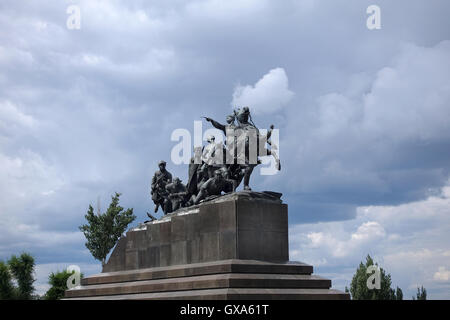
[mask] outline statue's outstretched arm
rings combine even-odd
[[[213,119],[206,117],[205,116],[206,121],[211,122],[211,123],[215,128],[220,130],[224,132],[226,135],[226,126],[218,122]]]

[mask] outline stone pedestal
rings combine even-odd
[[[348,299],[349,295],[330,289],[332,281],[312,275],[313,267],[305,264],[289,262],[288,233],[288,216],[287,205],[282,203],[276,193],[259,193],[243,191],[223,196],[193,207],[181,209],[157,221],[149,222],[129,231],[119,240],[101,274],[82,279],[82,286],[66,291],[66,298],[93,299]]]
[[[103,272],[107,272],[196,263],[232,259],[258,260],[276,262],[285,262],[289,260],[288,245],[288,226],[287,205],[275,199],[265,198],[256,199],[245,193],[238,193],[187,209],[180,210],[163,218],[127,232],[126,236],[121,238],[104,267]]]

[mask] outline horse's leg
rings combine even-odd
[[[244,190],[251,190],[251,188],[249,186],[250,177],[255,166],[256,165],[247,165],[244,172]]]
[[[276,164],[277,170],[281,171],[281,165],[280,160],[276,152],[277,151],[271,150],[266,149],[267,154],[268,156],[272,155],[274,157]]]

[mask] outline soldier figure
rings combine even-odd
[[[200,188],[199,192],[193,201],[194,204],[198,204],[202,200],[208,197],[208,196],[219,195],[223,192],[229,193],[230,192],[234,192],[237,186],[235,181],[227,178],[228,174],[228,170],[224,167],[214,171],[214,176],[206,181]]]
[[[161,206],[165,215],[168,213],[170,203],[168,197],[168,193],[165,187],[167,184],[172,182],[172,177],[171,173],[166,170],[166,162],[162,160],[159,163],[159,170],[155,172],[155,173],[152,179],[151,188],[151,195],[152,199],[155,204],[155,208],[154,212],[157,213],[159,206]]]
[[[250,115],[249,107],[245,107],[241,110],[237,109],[236,116],[237,120],[239,124],[238,128],[244,130],[247,134],[242,134],[237,137],[238,141],[238,145],[242,143],[244,144],[244,150],[238,152],[237,157],[245,160],[245,164],[240,164],[241,168],[243,172],[244,186],[244,190],[251,190],[249,185],[250,177],[254,169],[258,163],[257,156],[256,157],[257,163],[251,163],[250,158],[250,140],[248,134],[251,134],[255,135],[256,144],[259,133],[259,129],[254,125],[254,123],[249,121]],[[257,145],[255,150],[258,150]]]
[[[206,176],[207,176],[206,180],[214,176],[214,171],[219,168],[223,166],[223,154],[224,156],[223,145],[215,143],[215,137],[212,135],[207,138],[208,145],[204,147],[201,159],[203,163],[200,171]]]
[[[187,194],[187,190],[184,184],[182,184],[180,179],[177,177],[175,177],[172,183],[167,184],[165,188],[168,193],[168,197],[170,201],[171,205],[171,208],[169,208],[169,212],[172,212],[177,210],[183,205],[185,201],[184,200]]]
[[[200,161],[201,163],[201,147],[194,147],[194,155],[191,157],[189,165],[188,178],[188,182],[186,186],[187,190],[187,191],[190,195],[197,194],[198,190],[197,188],[198,180],[198,176],[197,172],[201,166]],[[198,158],[200,159],[195,159]]]

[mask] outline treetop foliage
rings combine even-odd
[[[368,267],[373,265],[378,266],[378,263],[374,262],[372,258],[368,254],[365,264],[361,262],[354,276],[353,276],[349,291],[350,291],[353,300],[403,300],[403,294],[402,290],[398,286],[395,290],[391,288],[392,281],[391,279],[391,275],[387,273],[383,268],[379,267],[380,273],[380,289],[369,289],[367,285],[367,281],[371,274],[367,272]]]
[[[34,275],[35,262],[33,257],[27,253],[23,253],[18,257],[14,255],[6,262],[0,261],[0,299],[8,299],[29,300],[35,298],[33,294],[35,290],[33,284],[35,282]],[[17,281],[17,286],[14,285],[13,280]]]
[[[125,211],[123,207],[119,206],[119,198],[121,194],[116,192],[112,199],[111,203],[105,213],[96,215],[91,204],[85,217],[88,223],[79,227],[84,234],[87,240],[85,245],[96,259],[101,261],[103,266],[105,263],[106,257],[109,252],[115,245],[118,240],[126,229],[129,224],[136,219],[132,208]]]

